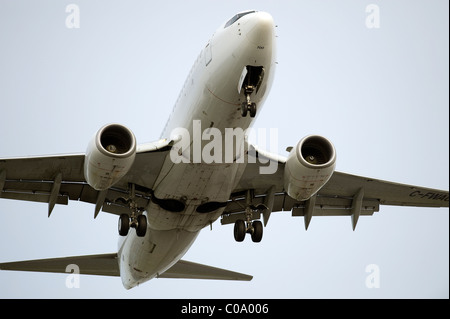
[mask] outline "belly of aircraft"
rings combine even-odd
[[[151,228],[159,230],[181,229],[193,232],[197,231],[212,223],[220,217],[228,200],[235,183],[235,177],[238,167],[236,163],[209,164],[199,163],[182,163],[172,165],[170,171],[155,189],[154,196],[161,201],[171,199],[178,201],[183,205],[182,211],[170,211],[170,209],[164,209],[158,200],[152,201],[150,205],[147,207],[148,223]]]
[[[119,265],[121,272],[121,277],[124,287],[129,289],[158,276],[176,263],[186,252],[190,247],[200,232],[193,232],[177,229],[167,230],[161,231],[152,229],[148,227],[145,238],[136,236],[135,232],[131,232],[120,245],[121,247],[118,254],[119,258]]]

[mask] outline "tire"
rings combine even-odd
[[[147,219],[145,215],[139,215],[137,218],[137,222],[136,233],[138,237],[144,237],[146,233],[147,227]]]
[[[259,242],[262,240],[263,232],[263,227],[262,222],[258,220],[253,222],[253,231],[251,237],[253,242]]]
[[[130,227],[130,223],[129,216],[126,214],[121,214],[119,218],[118,225],[119,236],[126,236],[128,233]]]
[[[253,103],[249,106],[250,116],[252,118],[254,118],[256,115],[256,105],[257,104]]]
[[[242,220],[238,220],[235,222],[234,229],[234,237],[237,242],[241,242],[245,239],[246,229],[245,222]]]
[[[242,117],[246,117],[247,115],[248,108],[247,103],[245,103],[245,102],[241,104],[241,113]]]

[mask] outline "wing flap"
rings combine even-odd
[[[248,202],[254,208],[251,220],[260,219],[262,214],[267,225],[268,213],[280,211],[292,211],[292,216],[304,216],[306,229],[312,216],[351,216],[354,230],[359,216],[370,215],[379,211],[380,205],[427,207],[449,207],[449,191],[434,189],[419,186],[402,184],[338,172],[334,172],[331,178],[323,188],[311,199],[304,201],[297,201],[287,195],[282,184],[284,165],[283,160],[278,160],[278,171],[271,175],[260,175],[257,170],[259,164],[248,164],[241,174],[241,179],[230,198],[223,212],[221,222],[223,224],[230,224],[239,219],[246,220],[245,208]],[[247,193],[253,194],[251,199],[246,199]],[[271,202],[271,209],[265,204]]]
[[[311,215],[314,216],[352,216],[353,198],[348,196],[344,197],[328,196],[318,194],[315,199],[314,208]],[[291,198],[286,193],[276,193],[274,199],[273,208],[273,212],[286,211],[291,211],[293,216],[305,216],[307,209],[307,201],[297,201]],[[246,216],[244,211],[245,203],[245,197],[231,200],[226,207],[221,220],[222,225],[234,223],[239,219],[245,220]],[[364,198],[362,202],[360,215],[370,216],[379,211],[380,202],[375,199]],[[253,199],[253,205],[257,206],[263,204],[266,195],[259,195]],[[265,210],[259,211],[255,209],[252,220],[260,219]]]
[[[21,261],[4,263],[0,263],[0,270],[26,271],[37,272],[64,273],[70,273],[70,270],[66,271],[67,267],[68,266],[73,264],[79,267],[80,274],[108,276],[120,276],[119,266],[116,253],[112,253],[108,254],[90,255],[44,259]]]
[[[328,183],[320,190],[319,194],[331,196],[354,196],[360,189],[364,189],[364,198],[378,199],[382,205],[406,206],[429,207],[449,207],[449,192],[447,191],[428,188],[413,185],[409,185],[386,181],[338,172],[335,172]]]
[[[209,266],[184,260],[179,260],[175,265],[170,268],[165,272],[159,275],[158,278],[166,278],[189,279],[200,279],[227,280],[248,281],[252,280],[252,276],[219,268]]]

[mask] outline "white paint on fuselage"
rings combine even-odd
[[[224,138],[225,128],[240,128],[244,130],[252,124],[254,118],[241,116],[240,107],[245,98],[244,92],[238,92],[238,83],[243,70],[247,65],[264,67],[265,71],[264,79],[257,94],[252,93],[252,101],[257,104],[257,112],[261,111],[262,106],[272,84],[275,62],[275,35],[273,19],[268,13],[256,12],[244,16],[226,29],[223,24],[214,34],[195,62],[179,96],[171,115],[162,134],[162,138],[169,138],[174,128],[185,128],[193,135],[193,120],[200,120],[202,130],[211,127],[219,129]],[[236,183],[236,175],[241,164],[231,163],[186,163],[174,164],[168,155],[153,188],[155,196],[160,199],[171,199],[182,200],[187,206],[182,212],[175,213],[164,210],[152,202],[147,208],[148,229],[145,237],[137,237],[134,230],[130,230],[128,237],[119,239],[119,259],[122,281],[127,289],[158,276],[173,265],[185,254],[196,238],[200,230],[219,218],[224,208],[208,213],[199,213],[195,211],[199,204],[211,201],[222,202],[227,201]],[[209,142],[203,141],[201,149]]]

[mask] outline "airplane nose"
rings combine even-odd
[[[269,13],[263,12],[258,12],[253,15],[251,19],[247,24],[249,30],[247,34],[247,39],[253,44],[260,46],[265,46],[271,44],[274,36],[274,21],[272,17]]]

